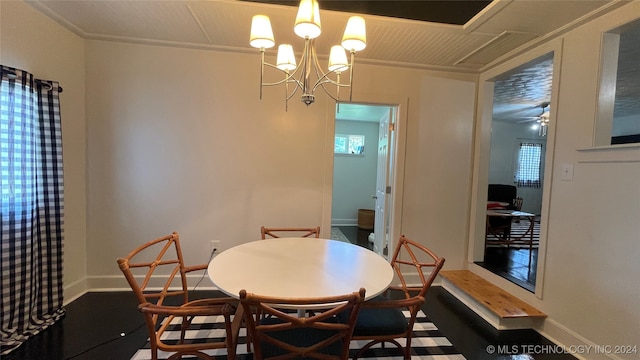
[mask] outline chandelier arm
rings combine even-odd
[[[264,74],[264,68],[265,60],[264,62],[265,54],[265,48],[263,47],[262,46],[260,50],[261,52],[261,62],[260,81],[260,86],[259,95],[260,95],[259,99],[262,100],[263,90],[263,86],[264,80],[263,82]]]
[[[349,89],[350,87],[349,99],[350,103],[352,100],[352,93],[353,89],[352,85],[353,77],[354,64],[355,60],[355,51],[352,50],[350,53],[350,63],[349,82]]]
[[[319,63],[315,49],[313,49],[313,60],[315,64],[316,75],[318,79],[314,85],[311,92],[313,94],[318,87],[322,87],[322,88],[326,94],[336,101],[339,101],[339,91],[340,87],[351,87],[351,76],[349,84],[342,84],[340,81],[340,75],[343,70],[331,70],[326,73],[323,71]],[[324,86],[327,84],[331,84],[336,86],[336,96],[332,95],[330,91]],[[348,66],[351,75],[352,71],[352,66],[354,58],[354,52],[351,52],[352,55],[351,62]],[[336,74],[336,80],[331,79],[330,76],[332,74]]]
[[[263,86],[271,86],[278,85],[282,84],[286,82],[294,82],[298,84],[296,85],[302,87],[302,83],[294,77],[299,67],[297,67],[294,71],[290,73],[284,70],[277,68],[277,66],[269,63],[264,62],[263,65],[266,65],[279,71],[285,74],[285,78],[282,80],[276,82],[268,83],[263,82],[261,77],[261,82]]]

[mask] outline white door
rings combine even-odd
[[[388,245],[392,250],[392,245],[389,241],[389,218],[388,216],[391,193],[391,181],[390,177],[392,145],[393,133],[393,122],[394,108],[389,108],[388,115],[381,119],[379,127],[378,158],[377,175],[375,201],[375,217],[373,247],[373,251],[384,256],[384,250]]]

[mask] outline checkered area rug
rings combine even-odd
[[[439,360],[461,360],[465,359],[454,347],[448,339],[443,335],[421,310],[414,325],[414,337],[412,341],[412,359]],[[211,316],[195,318],[193,322],[193,330],[187,332],[186,337],[190,342],[216,341],[220,341],[224,336],[224,329],[222,317]],[[387,344],[384,349],[378,344],[366,352],[362,358],[392,360],[403,358],[400,352],[393,344]],[[253,356],[247,353],[245,328],[240,331],[239,343],[237,348],[239,360],[251,360]],[[138,350],[130,360],[151,360],[151,355],[148,341],[144,348]],[[226,350],[221,349],[207,351],[206,353],[220,360],[227,360]],[[350,345],[351,358],[363,346],[368,342],[364,341],[352,341]],[[175,323],[173,331],[167,333],[167,339],[179,339],[179,324]],[[172,353],[159,351],[158,359],[167,359]],[[197,358],[184,355],[183,359],[195,359]],[[400,343],[404,345],[402,339]]]
[[[511,226],[511,230],[510,237],[513,239],[518,239],[529,240],[529,234],[526,234],[529,228],[530,224],[528,220],[523,219],[518,222],[512,222]],[[534,222],[533,235],[533,248],[537,248],[539,243],[540,233],[540,219],[536,218]],[[511,247],[520,248],[528,248],[528,245],[516,244],[511,245]],[[488,240],[493,240],[498,238],[490,234],[488,236]],[[507,246],[505,245],[500,245],[488,244],[489,247],[502,246]]]
[[[332,227],[331,230],[331,239],[336,240],[343,242],[350,243],[350,242],[348,239],[340,229],[336,227]]]

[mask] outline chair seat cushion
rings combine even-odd
[[[373,308],[363,306],[359,312],[354,331],[353,336],[374,336],[385,335],[402,334],[406,332],[408,328],[408,321],[400,308]],[[349,313],[344,312],[338,315],[339,321],[346,323],[349,318]],[[377,297],[368,301],[376,302],[385,300],[385,297]]]
[[[334,335],[336,331],[311,328],[299,328],[297,329],[290,329],[279,331],[270,332],[269,335],[276,339],[286,343],[301,347],[309,347],[317,343]],[[268,342],[262,341],[261,346],[263,357],[270,357],[288,354],[288,352]],[[340,356],[342,351],[342,341],[337,341],[318,351],[319,353],[337,356]],[[275,318],[265,318],[259,322],[264,325],[282,323],[282,320]],[[300,359],[307,359],[306,356]]]

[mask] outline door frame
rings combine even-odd
[[[530,303],[543,298],[543,289],[547,243],[547,237],[553,176],[555,138],[562,56],[562,39],[556,39],[522,55],[516,56],[482,73],[478,83],[478,107],[476,111],[476,122],[473,167],[472,189],[470,213],[468,252],[467,262],[469,270]],[[489,166],[493,100],[493,79],[499,75],[546,54],[553,51],[553,73],[550,109],[550,120],[547,137],[544,171],[544,182],[542,198],[540,235],[535,290],[534,294],[474,263],[475,259],[480,251],[484,251],[484,244],[486,213],[486,207]]]
[[[390,160],[392,164],[390,172],[391,178],[391,201],[389,207],[389,252],[392,252],[396,240],[401,236],[401,227],[405,158],[406,136],[406,127],[408,116],[408,99],[376,94],[369,94],[366,101],[352,101],[357,104],[394,107],[396,111],[394,130],[395,142],[393,146],[393,156]],[[329,239],[331,230],[331,214],[333,195],[334,151],[336,114],[336,102],[329,101],[326,108],[325,149],[325,160],[323,166],[323,199],[321,229],[321,236]]]

